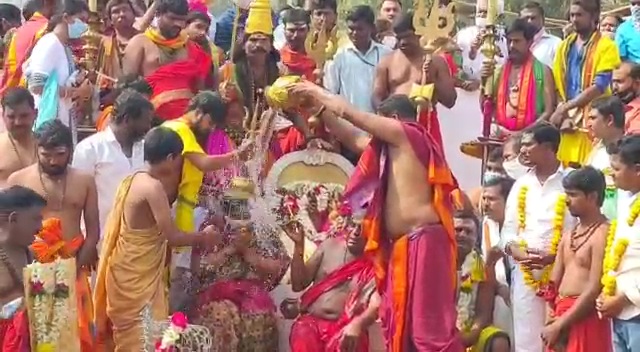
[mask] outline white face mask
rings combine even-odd
[[[513,179],[516,180],[521,177],[527,173],[529,168],[521,164],[518,157],[503,162],[503,167],[508,176]]]
[[[486,27],[487,23],[487,18],[483,17],[476,17],[475,19],[475,23],[477,27]]]
[[[484,173],[483,178],[483,182],[486,183],[496,178],[498,178],[502,176],[500,173],[493,171],[488,171]]]
[[[394,36],[386,36],[381,40],[382,44],[392,49],[395,49],[397,42],[397,38]]]

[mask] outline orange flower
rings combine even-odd
[[[48,263],[52,262],[58,257],[66,259],[74,257],[76,252],[82,245],[84,241],[84,237],[80,235],[75,237],[69,241],[64,241],[62,229],[61,220],[57,218],[49,218],[43,221],[42,227],[36,236],[37,238],[30,247],[37,261],[41,263]]]

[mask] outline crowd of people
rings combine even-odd
[[[640,1],[631,0],[628,20],[602,15],[599,0],[572,0],[563,39],[546,32],[544,7],[534,1],[524,4],[518,19],[495,29],[489,1],[476,2],[475,24],[440,37],[432,55],[421,44],[419,14],[404,8],[398,0],[382,0],[377,10],[365,5],[353,6],[339,26],[336,0],[308,0],[303,7],[286,7],[276,14],[267,0],[239,1],[215,21],[203,1],[157,0],[149,6],[130,0],[109,0],[104,7],[104,30],[93,70],[87,70],[83,36],[89,29],[90,6],[82,0],[30,0],[23,9],[0,4],[3,63],[0,97],[5,132],[0,133],[0,342],[0,351],[76,351],[54,336],[40,341],[41,320],[32,318],[22,270],[31,263],[50,263],[75,257],[77,273],[73,291],[78,321],[51,320],[77,331],[77,351],[173,351],[187,336],[148,341],[146,314],[156,323],[180,315],[210,332],[213,351],[278,351],[283,346],[280,319],[293,320],[288,343],[290,351],[370,351],[369,328],[380,323],[387,351],[580,352],[640,352],[639,238],[640,184]],[[282,220],[277,230],[252,217],[271,166],[286,154],[308,149],[339,153],[357,166],[330,212],[312,225],[331,235],[309,253],[304,224]],[[475,92],[488,133],[460,151],[483,158],[483,180],[477,189],[462,191],[447,163],[437,112],[456,106],[459,91]],[[275,302],[270,292],[283,283],[302,296]],[[277,104],[268,91],[284,78],[286,102]],[[85,137],[79,127],[89,117],[97,131]],[[496,57],[487,59],[483,44],[496,44]],[[495,43],[487,43],[487,30],[497,29]]]

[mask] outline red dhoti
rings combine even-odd
[[[438,114],[436,110],[429,111],[421,111],[418,119],[419,124],[426,128],[427,132],[430,134],[437,146],[439,146],[440,150],[444,150],[443,147],[443,142],[440,130],[439,122],[438,118]]]
[[[328,347],[330,341],[339,333],[341,329],[338,325],[338,321],[327,320],[316,317],[309,314],[305,314],[297,318],[291,329],[290,340],[290,347],[292,352],[337,352],[340,350],[329,350]],[[360,342],[357,347],[356,352],[365,352],[369,351],[368,344],[368,334],[363,334],[360,338]]]
[[[25,310],[17,312],[11,319],[4,319],[0,320],[0,352],[30,352],[29,328],[27,314]]]
[[[609,319],[600,319],[594,310],[589,316],[571,325],[568,331],[567,345],[561,350],[564,352],[609,352],[612,350],[611,333],[611,323]],[[554,316],[559,317],[566,313],[577,301],[577,297],[557,297],[554,312]],[[546,351],[551,352],[556,351],[549,347]]]

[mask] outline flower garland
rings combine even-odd
[[[556,255],[559,243],[562,237],[566,207],[566,194],[561,194],[556,201],[554,211],[555,216],[553,220],[551,246],[549,252],[552,255]],[[551,274],[553,268],[553,264],[547,266],[543,269],[539,280],[536,279],[532,270],[524,266],[519,266],[522,273],[524,283],[538,294],[549,282]],[[526,222],[526,194],[528,190],[526,187],[522,187],[526,190],[521,189],[518,198],[518,217],[520,231],[524,230]],[[528,245],[525,239],[519,239],[519,247],[525,251]]]
[[[616,272],[629,243],[629,238],[621,238],[614,243],[615,236],[617,228],[617,220],[612,221],[608,231],[605,252],[605,256],[603,262],[603,275],[601,279],[601,283],[603,286],[603,294],[606,296],[611,296],[615,295],[617,283],[616,280]],[[637,198],[632,204],[630,213],[627,219],[627,226],[632,227],[640,214],[640,198]]]
[[[336,184],[326,184],[311,182],[296,182],[287,185],[276,190],[276,198],[271,200],[271,205],[280,222],[285,223],[296,221],[302,225],[305,231],[306,238],[314,242],[320,242],[327,238],[327,234],[318,229],[312,218],[311,213],[319,217],[322,222],[326,221],[329,212],[339,199],[344,189],[344,185]]]
[[[30,295],[32,298],[32,303],[31,307],[34,319],[33,325],[36,339],[36,352],[51,352],[59,350],[58,346],[61,333],[61,327],[67,323],[69,309],[69,296],[70,292],[68,278],[69,273],[66,272],[64,265],[60,260],[52,264],[48,264],[34,263],[29,266],[31,270],[30,287]]]
[[[155,343],[155,352],[176,352],[177,350],[176,346],[182,335],[186,331],[188,324],[188,320],[185,314],[181,312],[175,312],[171,317],[169,327],[164,331],[161,339]]]
[[[457,315],[457,326],[460,331],[467,331],[472,327],[475,311],[475,307],[477,292],[477,284],[485,280],[484,264],[482,258],[477,251],[472,250],[465,258],[461,268],[460,279],[460,288],[457,303],[456,301]]]

